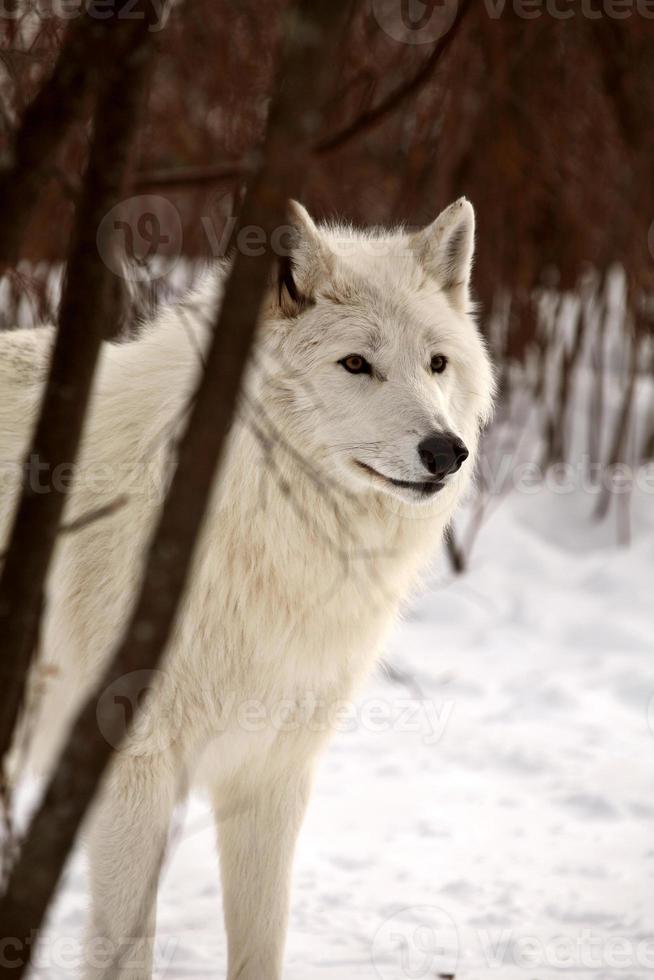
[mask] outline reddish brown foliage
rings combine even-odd
[[[654,142],[648,107],[654,102],[654,23],[636,12],[615,20],[594,0],[599,19],[585,17],[579,5],[569,4],[574,16],[561,20],[543,9],[541,17],[523,19],[508,2],[499,17],[491,16],[494,4],[475,1],[439,65],[416,96],[394,113],[335,152],[316,157],[307,186],[307,203],[319,216],[342,215],[358,222],[426,222],[451,198],[465,192],[477,207],[480,230],[476,285],[487,310],[498,286],[506,286],[517,300],[512,347],[515,353],[530,339],[533,327],[526,298],[534,285],[548,280],[572,287],[586,263],[604,269],[615,260],[625,263],[633,289],[651,288],[653,267],[647,236],[654,213],[654,182],[649,178]],[[176,7],[170,26],[157,40],[161,55],[140,140],[140,169],[147,172],[241,162],[259,141],[265,116],[275,29],[284,0],[261,4],[254,0],[201,0]],[[325,136],[337,130],[409,78],[430,55],[431,44],[401,44],[382,30],[375,14],[380,3],[361,3],[349,29],[349,41],[334,68],[335,84]],[[210,255],[241,184],[239,176],[152,187],[172,200],[182,216],[184,252]],[[81,129],[52,170],[58,172],[44,194],[41,212],[32,224],[26,254],[54,259],[64,253],[71,188],[76,185],[85,139]],[[61,32],[48,20],[26,53],[15,36],[5,38],[12,85],[4,94],[14,119],[48,65]]]

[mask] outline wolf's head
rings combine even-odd
[[[275,404],[304,447],[309,447],[314,465],[351,491],[382,491],[411,504],[429,501],[444,488],[460,489],[472,467],[480,426],[490,415],[493,387],[492,371],[485,346],[471,315],[469,284],[474,247],[474,210],[468,201],[462,198],[445,210],[429,227],[417,232],[362,232],[342,226],[316,226],[302,205],[292,204],[290,255],[281,262],[276,290],[266,317],[267,349],[274,353],[278,368],[272,380]]]

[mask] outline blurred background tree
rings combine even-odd
[[[648,117],[654,100],[654,23],[633,10],[622,19],[609,18],[599,0],[594,4],[569,4],[569,16],[553,17],[544,6],[532,20],[521,17],[517,5],[474,2],[436,67],[417,92],[375,126],[316,159],[306,202],[320,217],[343,216],[360,223],[426,222],[452,198],[465,193],[476,205],[480,231],[476,287],[485,312],[490,310],[499,288],[508,289],[517,305],[511,332],[512,350],[517,353],[531,338],[525,303],[534,287],[546,283],[573,289],[585,265],[604,271],[615,261],[625,265],[631,288],[649,290],[653,269],[647,234],[654,215],[654,130]],[[262,4],[249,0],[197,0],[161,34],[159,61],[140,142],[141,188],[168,196],[182,215],[184,252],[192,257],[212,254],[208,218],[218,240],[240,184],[239,176],[222,178],[219,167],[243,161],[259,140],[265,116],[275,26],[283,0]],[[336,74],[341,81],[331,112],[335,131],[411,77],[430,54],[430,43],[401,43],[385,29],[382,1],[361,2]],[[37,4],[17,4],[16,17],[5,18],[0,92],[4,141],[53,62],[66,22],[56,16],[56,3],[46,0]],[[59,159],[52,161],[52,176],[30,230],[25,257],[55,261],[65,254],[71,212],[85,150],[86,130],[82,126]],[[415,2],[428,19],[431,3]]]
[[[591,459],[622,457],[620,431],[629,429],[629,403],[620,407],[614,429],[601,438],[606,361],[618,357],[628,400],[633,396],[630,371],[652,371],[653,188],[654,130],[648,118],[654,99],[654,21],[646,3],[609,4],[604,0],[560,0],[558,5],[482,0],[360,0],[333,75],[337,82],[328,113],[329,123],[308,177],[305,203],[318,218],[342,217],[361,224],[426,223],[451,200],[464,193],[475,204],[479,228],[475,283],[481,321],[499,365],[502,388],[507,395],[512,362],[536,362],[529,382],[542,409],[543,461],[552,463],[569,455],[565,416],[578,359],[590,344],[594,375],[588,447]],[[237,207],[251,154],[256,151],[265,121],[276,26],[285,0],[181,0],[168,28],[157,37],[158,59],[139,141],[138,195],[151,195],[147,209],[161,208],[157,227],[137,225],[143,202],[137,195],[131,205],[137,250],[201,261],[222,254],[228,241],[227,224]],[[58,158],[50,161],[49,178],[25,243],[23,264],[11,277],[3,306],[5,327],[24,320],[14,310],[30,295],[33,320],[46,318],[53,295],[50,268],[64,257],[87,144],[87,127],[81,123]],[[14,16],[4,18],[0,89],[4,143],[53,62],[67,21],[56,15],[57,0],[15,1]],[[607,318],[612,311],[610,272],[618,266],[623,281],[618,290],[623,343],[606,350]],[[639,439],[639,454],[651,457],[654,441],[654,407]],[[376,116],[376,108],[414,79],[418,80],[392,110]],[[561,303],[566,292],[585,300],[572,312]],[[541,302],[547,293],[558,295],[554,310]]]

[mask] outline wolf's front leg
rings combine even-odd
[[[295,844],[305,811],[310,789],[310,769],[304,765],[302,771],[267,777],[265,781],[246,791],[246,796],[226,797],[216,793],[215,804],[220,852],[223,897],[228,943],[228,980],[280,980],[290,900],[290,881]]]
[[[91,820],[88,843],[92,900],[91,916],[84,955],[84,980],[150,980],[152,973],[152,954],[155,926],[156,892],[160,869],[166,847],[169,824],[177,793],[177,782],[171,761],[158,757],[127,757],[116,760]]]

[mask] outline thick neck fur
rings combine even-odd
[[[324,449],[303,432],[294,430],[278,409],[278,389],[270,376],[263,343],[259,340],[234,424],[204,536],[206,554],[224,547],[225,526],[236,533],[232,545],[246,556],[255,556],[263,574],[280,579],[280,587],[299,604],[342,602],[344,590],[372,605],[386,605],[402,596],[429,554],[433,551],[461,493],[445,491],[429,505],[409,505],[381,492],[351,492],[334,480],[323,465]],[[153,344],[172,371],[186,371],[185,398],[195,385],[201,353],[209,341],[208,323],[196,311],[213,309],[221,287],[220,279],[209,278],[188,298],[186,327],[180,327],[180,318],[165,315],[141,343]]]

